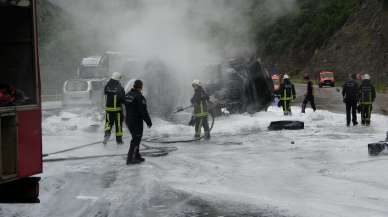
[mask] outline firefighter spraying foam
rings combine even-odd
[[[194,107],[195,129],[195,138],[200,138],[201,136],[201,130],[203,126],[205,133],[205,139],[210,139],[210,131],[208,121],[208,107],[209,97],[201,85],[200,81],[195,79],[192,83],[192,87],[194,88],[194,95],[191,100],[191,102]]]

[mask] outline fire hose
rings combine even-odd
[[[84,148],[98,144],[102,144],[102,141],[97,141],[99,142],[95,142],[70,148],[54,152],[45,154],[43,154],[43,162],[54,162],[61,161],[80,160],[96,158],[111,157],[123,156],[127,156],[127,154],[111,154],[93,155],[89,156],[71,157],[70,157],[47,158],[53,155],[54,155]],[[143,144],[142,145],[143,148],[140,149],[142,156],[153,157],[157,157],[164,156],[173,151],[177,151],[177,148],[173,146],[168,146],[160,147],[150,146]]]
[[[151,139],[145,140],[145,142],[154,143],[165,144],[184,143],[188,143],[198,141],[204,138],[206,136],[201,136],[201,137],[183,140],[167,140],[169,141],[161,140],[164,138],[162,137]],[[211,132],[214,126],[215,120],[214,113],[212,109],[208,110],[210,111],[209,114],[211,118],[211,125],[209,129],[209,133]],[[173,113],[178,113],[186,110],[194,106],[192,106],[191,104],[191,106],[183,107],[178,107],[176,111]],[[191,126],[193,126],[194,118],[194,116],[192,116],[192,117],[189,124]]]

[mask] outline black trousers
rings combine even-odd
[[[351,120],[353,124],[357,124],[357,102],[346,102],[346,117],[347,125],[350,125]]]
[[[371,120],[372,106],[371,104],[362,104],[360,105],[361,111],[361,116],[362,124],[365,125],[370,125]]]
[[[127,157],[127,162],[131,161],[135,159],[139,159],[141,156],[139,151],[140,145],[142,139],[143,133],[143,123],[138,121],[127,120],[127,125],[131,134],[132,138],[130,145],[130,146]]]
[[[205,134],[209,134],[210,132],[208,121],[208,117],[207,116],[205,117],[195,117],[195,135],[196,137],[200,137],[201,133],[202,126],[204,128]]]
[[[305,110],[308,102],[310,102],[312,108],[315,112],[316,108],[314,96],[305,96],[304,100],[302,104],[302,113],[305,113]]]
[[[116,133],[116,139],[121,139],[123,135],[122,127],[123,119],[123,115],[121,111],[116,111],[114,112],[106,112],[105,117],[105,136],[110,136],[113,125],[115,125]]]

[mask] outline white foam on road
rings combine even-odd
[[[298,113],[299,108],[293,107],[294,113],[293,117],[283,117],[281,109],[272,107],[268,111],[255,114],[243,114],[217,118],[211,140],[192,143],[176,144],[178,151],[162,158],[148,158],[145,164],[127,167],[124,159],[120,157],[44,164],[45,170],[41,184],[41,206],[26,206],[0,205],[0,217],[16,214],[20,216],[49,216],[57,211],[57,216],[90,216],[101,212],[111,216],[128,216],[129,212],[137,216],[145,216],[149,209],[166,208],[164,204],[153,204],[154,197],[168,197],[169,193],[160,190],[161,186],[211,201],[225,201],[233,204],[242,203],[265,209],[273,209],[277,212],[307,217],[318,216],[388,216],[388,176],[385,172],[388,156],[368,157],[367,144],[384,139],[388,124],[387,116],[373,115],[371,127],[345,127],[345,115],[325,111],[312,112],[309,108],[306,114]],[[90,114],[62,112],[56,116],[47,117],[44,121],[44,151],[55,151],[100,140],[103,135],[102,121]],[[178,124],[154,118],[154,128],[145,130],[145,137],[161,136],[191,138],[194,132],[193,128],[182,124]],[[126,137],[124,146],[117,146],[113,141],[106,146],[101,144],[53,156],[55,157],[80,156],[99,154],[126,154],[129,141]],[[305,122],[305,129],[297,131],[281,131],[271,132],[266,129],[272,120],[297,120]],[[94,195],[89,198],[63,203],[59,201],[78,197],[82,195]],[[75,130],[67,126],[77,126]],[[159,216],[169,216],[163,212]]]

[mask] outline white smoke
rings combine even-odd
[[[95,42],[95,45],[107,50],[120,50],[142,59],[160,59],[169,66],[175,77],[182,86],[190,87],[190,81],[195,78],[206,79],[206,75],[203,74],[205,67],[219,63],[225,59],[241,53],[255,53],[255,36],[256,32],[252,31],[252,22],[257,23],[264,22],[263,26],[280,16],[293,11],[297,8],[295,0],[165,0],[50,0],[54,3],[65,9],[72,17],[81,34]],[[182,87],[182,89],[191,91],[191,89]]]

